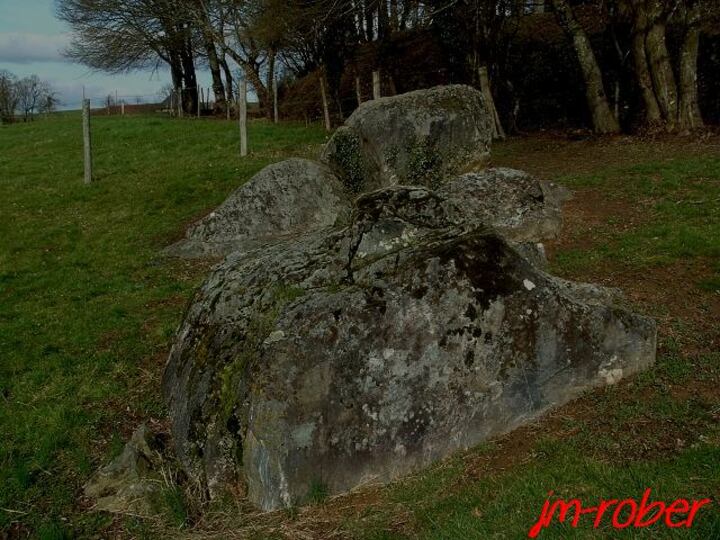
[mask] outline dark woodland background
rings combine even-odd
[[[464,83],[482,87],[480,72],[486,69],[501,128],[510,133],[547,128],[589,128],[599,133],[651,131],[685,131],[719,123],[720,111],[720,3],[715,0],[446,0],[442,1],[398,0],[145,0],[119,1],[57,0],[58,14],[73,27],[75,39],[67,55],[94,68],[116,73],[166,63],[171,69],[174,87],[187,111],[194,111],[198,100],[196,69],[206,67],[212,72],[216,114],[234,101],[238,78],[246,79],[258,98],[261,114],[272,116],[272,88],[277,84],[282,118],[314,120],[322,117],[322,82],[333,124],[340,124],[361,101],[372,97],[372,71],[380,71],[382,95],[391,95],[440,84]]]

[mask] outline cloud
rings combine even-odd
[[[48,35],[24,32],[0,32],[0,62],[18,63],[23,64],[38,62],[58,62],[65,61],[61,53],[68,46],[70,39],[69,34],[58,34]]]

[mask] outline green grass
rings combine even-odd
[[[60,538],[63,531],[82,536],[108,519],[78,512],[79,487],[101,460],[117,453],[134,423],[164,416],[157,379],[169,343],[189,295],[203,275],[202,268],[162,259],[158,251],[183,231],[184,224],[216,205],[263,166],[286,156],[314,153],[325,136],[318,128],[253,122],[249,131],[251,156],[240,160],[236,124],[220,121],[179,121],[158,117],[93,117],[93,139],[96,184],[82,185],[82,141],[79,115],[67,114],[45,121],[0,127],[0,390],[0,509],[0,530],[10,528],[15,520],[44,538]]]
[[[649,162],[628,167],[610,168],[588,174],[562,176],[557,181],[572,188],[600,188],[608,197],[621,197],[632,204],[636,203],[637,218],[643,221],[643,226],[622,232],[622,217],[617,223],[610,222],[593,250],[577,249],[560,252],[554,263],[555,270],[571,272],[583,267],[608,261],[617,262],[632,268],[643,268],[696,258],[706,258],[715,261],[715,273],[696,285],[719,291],[720,267],[717,263],[720,258],[720,156],[683,156],[659,162]]]
[[[673,500],[678,497],[706,498],[708,483],[720,487],[717,471],[720,466],[720,449],[701,447],[687,451],[675,459],[620,466],[589,459],[566,445],[555,441],[547,441],[530,465],[506,473],[471,482],[463,482],[459,475],[462,465],[446,465],[441,483],[429,477],[430,473],[391,491],[389,501],[410,510],[417,530],[413,537],[425,539],[462,539],[523,538],[538,518],[543,504],[550,491],[566,500],[577,497],[587,506],[594,506],[602,499],[640,498],[646,488],[651,487],[653,500]],[[683,538],[715,539],[720,537],[720,513],[715,509],[705,507],[689,532],[686,528],[673,534],[671,530],[654,527],[638,530],[615,531],[604,521],[598,532],[592,529],[592,519],[582,519],[577,529],[555,522],[540,533],[539,538],[556,539],[582,538]],[[375,521],[366,519],[362,536],[366,538],[406,538],[407,535],[390,533],[384,520]],[[431,491],[421,489],[428,482],[435,487]]]
[[[251,157],[240,160],[234,123],[143,117],[98,117],[93,119],[96,184],[83,186],[79,116],[67,113],[47,121],[0,127],[0,339],[0,531],[48,539],[104,536],[120,527],[124,535],[138,538],[175,537],[193,528],[197,504],[175,486],[164,490],[159,504],[164,510],[165,526],[131,517],[115,522],[112,516],[88,512],[81,501],[81,485],[98,466],[119,453],[135,425],[166,416],[159,394],[159,379],[168,346],[190,294],[205,274],[206,266],[163,259],[158,251],[181,234],[187,222],[202,215],[263,166],[290,155],[314,155],[325,136],[318,128],[253,122],[250,127]],[[492,462],[507,451],[493,441],[382,490],[381,504],[341,512],[333,518],[347,535],[358,538],[483,539],[525,537],[550,490],[565,498],[576,496],[593,505],[601,498],[639,497],[647,486],[657,498],[720,496],[720,392],[707,391],[720,382],[720,355],[705,343],[698,354],[687,353],[687,342],[708,340],[687,322],[676,318],[662,336],[657,366],[629,382],[592,393],[582,400],[583,413],[563,415],[558,426],[524,440],[525,455],[503,468],[477,469],[474,464]],[[703,260],[712,270],[684,286],[694,287],[709,300],[720,286],[720,157],[678,154],[659,162],[601,167],[589,173],[563,176],[560,181],[573,188],[591,188],[611,197],[636,202],[640,218],[625,228],[623,216],[609,216],[589,248],[560,251],[553,262],[554,270],[572,276],[596,265],[642,269],[660,268],[689,260]],[[541,533],[540,538],[720,538],[720,515],[717,505],[702,512],[692,530],[592,531],[585,525],[578,530],[557,524]],[[232,500],[218,513],[226,527],[250,526],[252,537],[280,537],[308,513],[299,508],[276,516],[290,527],[247,523],[245,515],[232,516]],[[308,494],[321,512],[334,506],[320,483]]]

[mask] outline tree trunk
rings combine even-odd
[[[221,73],[220,59],[213,36],[209,19],[206,9],[203,5],[199,11],[199,13],[202,18],[201,27],[201,33],[208,60],[208,63],[213,82],[213,89],[215,105],[214,104],[215,112],[224,112],[229,105],[226,101],[226,95]]]
[[[655,96],[647,58],[645,42],[646,38],[648,22],[647,14],[641,2],[634,6],[634,14],[632,42],[632,52],[636,79],[645,107],[645,121],[648,126],[656,126],[662,123],[662,117],[659,105]]]
[[[374,33],[373,29],[374,23],[374,18],[373,14],[374,10],[373,5],[373,0],[364,0],[363,5],[364,5],[365,27],[365,38],[367,42],[373,41],[374,37]]]
[[[387,0],[375,0],[375,3],[378,15],[378,40],[384,40],[390,35],[389,21]]]
[[[275,65],[276,55],[275,51],[271,49],[268,53],[268,68],[266,78],[266,86],[268,90],[268,99],[265,110],[265,115],[267,119],[272,120],[273,118],[274,95],[272,99],[270,99],[270,95],[273,91],[275,82]]]
[[[390,28],[392,32],[396,32],[399,28],[399,19],[398,0],[390,0]]]
[[[261,110],[265,111],[267,117],[271,109],[269,105],[271,102],[271,97],[270,93],[263,83],[258,69],[253,66],[246,65],[242,67],[246,77],[252,85],[258,98],[259,106]]]
[[[680,65],[679,74],[680,80],[679,89],[680,95],[678,115],[678,126],[682,129],[693,129],[702,128],[704,124],[699,106],[697,80],[697,63],[700,33],[700,5],[698,1],[688,2],[687,11],[687,26],[680,52]]]
[[[319,73],[319,81],[320,85],[322,106],[323,108],[324,123],[326,131],[331,131],[332,128],[328,101],[327,97],[326,80],[324,69],[321,69]]]
[[[260,65],[256,62],[247,60],[230,48],[226,48],[226,52],[230,55],[237,64],[241,66],[246,78],[253,87],[258,98],[260,109],[267,112],[269,111],[271,118],[272,102],[272,98],[270,90],[263,84],[260,71]]]
[[[182,72],[182,65],[179,58],[176,54],[170,54],[170,60],[171,76],[174,90],[178,93],[182,87],[182,81],[183,77]]]
[[[220,64],[222,68],[225,75],[225,79],[226,99],[228,105],[234,102],[233,83],[233,77],[230,69],[225,58],[221,58]]]
[[[658,102],[662,116],[666,123],[669,130],[674,129],[677,117],[678,104],[676,83],[670,60],[665,38],[666,27],[664,22],[657,19],[651,23],[646,38],[646,46],[654,92]]]
[[[184,89],[183,94],[183,109],[185,113],[193,115],[197,109],[198,100],[197,81],[191,44],[189,38],[185,48],[181,52],[181,57],[183,76]]]
[[[393,96],[397,95],[397,89],[393,75],[390,73],[387,78],[388,82],[390,95]]]
[[[221,73],[220,65],[216,48],[211,36],[203,32],[204,44],[208,59],[208,63],[212,78],[213,84],[213,89],[216,111],[225,111],[226,105],[226,95]]]
[[[647,60],[644,34],[638,34],[633,37],[632,46],[636,77],[637,82],[640,89],[645,107],[645,115],[646,123],[651,126],[656,125],[662,122],[662,117],[659,105],[654,93],[653,84],[648,65]]]
[[[493,131],[492,135],[494,139],[505,139],[505,133],[500,120],[494,101],[491,90],[487,66],[482,66],[478,68],[478,75],[480,88],[493,121]]]
[[[552,0],[558,22],[572,41],[584,78],[587,102],[591,113],[594,131],[598,133],[619,133],[619,125],[617,120],[613,115],[604,89],[601,72],[587,35],[576,19],[567,0]]]
[[[364,20],[363,4],[361,0],[353,0],[352,4],[353,6],[353,13],[352,17],[353,21],[353,25],[354,43],[360,43],[364,41],[365,37],[363,20]]]

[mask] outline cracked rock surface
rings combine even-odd
[[[176,336],[163,378],[177,454],[188,475],[213,496],[235,481],[246,483],[249,499],[265,510],[301,504],[318,484],[334,495],[370,480],[388,481],[522,424],[596,386],[613,383],[655,362],[655,322],[617,305],[616,291],[559,279],[543,271],[539,242],[558,233],[563,192],[522,172],[505,169],[465,170],[458,164],[487,153],[482,103],[469,87],[451,87],[450,94],[470,95],[475,118],[461,120],[435,89],[380,101],[353,114],[348,124],[369,148],[382,140],[373,108],[397,110],[387,127],[391,143],[406,139],[392,131],[449,133],[447,148],[429,151],[442,165],[415,185],[407,185],[408,145],[396,144],[401,159],[358,151],[360,194],[351,204],[342,170],[321,167],[317,183],[283,175],[299,194],[254,201],[254,193],[271,195],[283,182],[280,175],[259,173],[247,194],[242,187],[202,229],[217,253],[228,253],[194,296]],[[281,206],[301,200],[310,222],[295,223],[297,209]],[[232,230],[231,242],[215,241],[223,230]],[[313,195],[299,195],[305,184]],[[264,214],[278,218],[261,224]],[[335,151],[331,140],[325,157]]]
[[[611,304],[607,292],[591,285],[578,285],[550,276],[525,259],[498,233],[463,216],[463,209],[425,188],[395,187],[368,194],[359,200],[350,226],[336,232],[299,237],[254,252],[230,255],[209,277],[186,314],[165,373],[164,388],[169,402],[178,454],[192,477],[212,491],[239,476],[247,483],[249,498],[265,510],[302,503],[313,485],[324,484],[330,493],[340,493],[371,479],[386,481],[531,420],[549,407],[566,402],[588,388],[614,382],[653,363],[655,348],[655,323]]]

